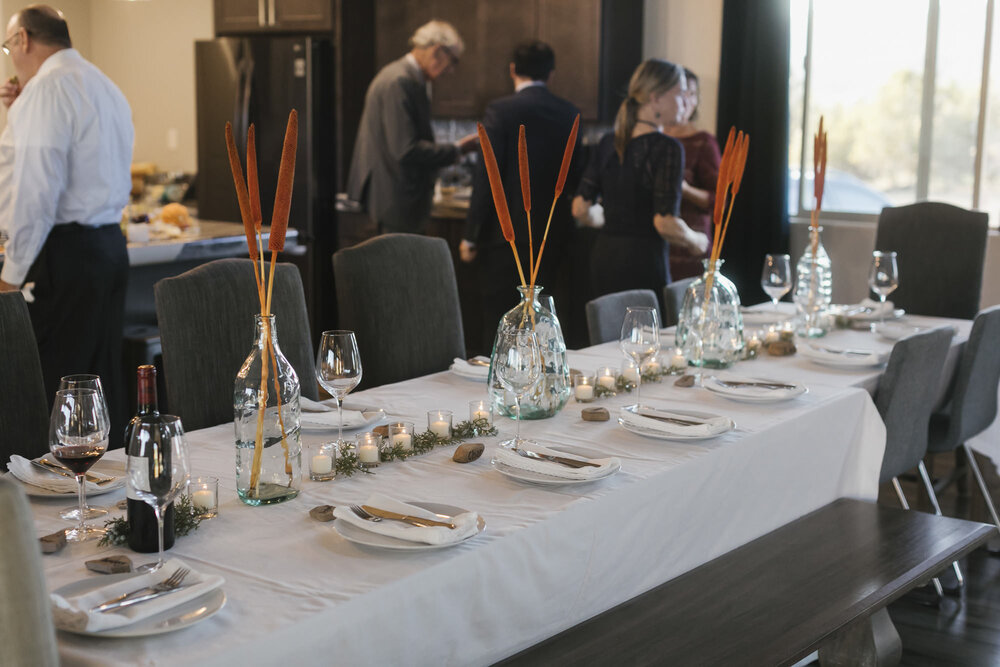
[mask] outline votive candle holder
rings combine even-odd
[[[452,411],[446,410],[432,410],[427,413],[428,430],[437,437],[443,439],[449,439],[452,437],[453,417]]]
[[[309,478],[314,481],[329,481],[336,478],[336,461],[340,454],[339,444],[335,442],[326,442],[307,447],[307,452],[309,467]]]
[[[355,435],[355,447],[360,465],[367,468],[379,466],[381,459],[382,437],[374,432],[366,432]]]
[[[218,478],[209,476],[194,477],[189,481],[188,490],[191,500],[192,507],[200,518],[212,518],[218,515]]]
[[[396,422],[388,425],[388,441],[387,446],[394,450],[397,446],[401,448],[403,452],[413,452],[414,428],[413,422]]]
[[[573,376],[574,390],[574,396],[576,401],[581,403],[592,402],[595,398],[595,379],[590,376],[580,374]]]
[[[610,367],[604,367],[597,369],[595,377],[595,386],[603,389],[612,394],[616,394],[617,378],[618,373],[616,368]]]

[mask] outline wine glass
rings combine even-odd
[[[110,419],[110,415],[99,376],[91,374],[75,374],[64,376],[60,379],[59,389],[87,388],[96,390],[104,404],[105,413]],[[92,507],[84,503],[82,520],[94,519],[108,514],[108,510],[100,507]],[[81,520],[80,509],[74,506],[62,509],[59,513],[60,517],[67,520],[76,521]]]
[[[85,477],[87,470],[100,459],[107,449],[110,426],[105,404],[96,390],[76,388],[57,391],[50,419],[49,448],[54,457],[75,475],[78,485],[78,497],[79,523],[76,527],[65,531],[67,540],[78,542],[99,538],[105,534],[105,529],[84,523],[86,500]]]
[[[884,324],[885,316],[885,307],[886,297],[898,287],[898,278],[897,255],[895,251],[884,252],[880,251],[873,251],[872,262],[869,277],[869,285],[872,291],[878,295],[880,300],[880,325]]]
[[[621,330],[620,340],[620,346],[625,355],[635,361],[636,367],[640,370],[636,382],[636,411],[640,406],[640,398],[641,370],[644,364],[659,351],[659,338],[660,322],[658,309],[653,307],[634,307],[627,307]]]
[[[514,439],[501,442],[502,446],[517,449],[523,441],[520,437],[521,401],[525,393],[537,383],[541,375],[541,354],[535,331],[524,329],[506,328],[498,335],[493,362],[493,367],[497,378],[505,389],[514,394],[516,410],[516,431]]]
[[[338,443],[343,443],[343,400],[350,391],[358,385],[362,378],[363,371],[354,331],[342,330],[330,330],[322,333],[316,365],[316,376],[321,386],[334,397],[337,403],[339,420]]]
[[[140,566],[137,571],[152,572],[163,566],[163,536],[164,514],[168,506],[186,489],[190,474],[188,448],[180,417],[165,415],[144,417],[136,424],[128,444],[127,459],[128,496],[136,498],[150,505],[156,517],[158,525],[158,557],[157,562]]]
[[[766,254],[761,280],[762,289],[771,298],[775,311],[778,312],[778,301],[792,289],[792,281],[789,254]]]

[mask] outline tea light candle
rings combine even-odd
[[[379,462],[379,448],[374,444],[365,444],[358,447],[358,456],[361,463],[376,464]]]
[[[333,468],[333,460],[331,456],[321,453],[312,457],[310,464],[310,472],[317,475],[329,474]]]
[[[639,369],[634,365],[630,364],[630,365],[623,367],[622,372],[623,377],[628,381],[634,383],[638,383],[640,378]]]
[[[616,380],[614,376],[610,375],[602,375],[597,379],[598,384],[608,389],[615,389]]]
[[[670,364],[672,368],[678,368],[685,367],[687,363],[685,356],[680,348],[675,348],[672,355]]]
[[[218,508],[218,477],[194,477],[189,482],[188,491],[192,507],[197,515],[202,518],[211,518],[217,516]]]
[[[662,367],[660,363],[654,358],[645,365],[644,370],[645,373],[655,375],[661,373]]]
[[[428,430],[437,437],[446,439],[451,437],[452,421],[452,415],[451,411],[444,410],[428,411]]]
[[[594,397],[594,387],[588,383],[584,384],[580,383],[575,388],[575,397],[577,401],[591,401]]]
[[[485,420],[492,425],[492,414],[491,407],[488,401],[484,400],[478,400],[469,402],[469,409],[470,421],[474,422],[479,419]]]
[[[490,413],[484,410],[474,410],[471,416],[473,421],[481,419],[489,420]]]
[[[208,510],[213,509],[216,505],[216,497],[214,492],[210,489],[201,489],[196,491],[192,495],[192,503],[195,509],[200,510]]]
[[[413,447],[413,424],[409,422],[397,422],[388,426],[389,442],[390,446],[394,448],[399,445],[403,451],[412,451]]]

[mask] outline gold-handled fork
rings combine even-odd
[[[70,478],[75,479],[75,475],[67,469],[51,462],[44,458],[39,461],[31,460],[31,464],[43,470],[59,475]],[[117,479],[114,477],[99,477],[90,473],[86,473],[85,479],[100,486],[111,483]]]
[[[350,505],[350,509],[359,517],[365,520],[377,523],[385,519],[395,520],[419,527],[432,527],[433,525],[444,526],[454,529],[456,527],[453,523],[430,520],[418,517],[380,510],[386,516],[377,516],[368,511],[360,505]]]

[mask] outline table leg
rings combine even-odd
[[[886,609],[882,608],[866,619],[855,623],[835,635],[819,649],[820,666],[825,667],[887,667],[899,664],[902,654],[901,641]]]

